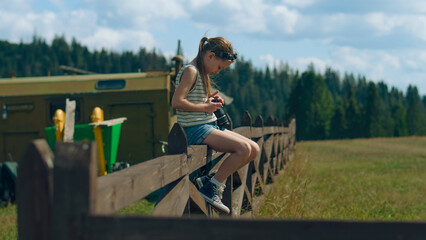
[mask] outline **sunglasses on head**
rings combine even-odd
[[[211,51],[217,56],[224,59],[233,61],[237,59],[238,56],[237,53],[231,53],[219,51]]]

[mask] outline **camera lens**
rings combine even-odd
[[[230,127],[230,123],[226,114],[222,108],[220,108],[214,112],[215,115],[217,119],[217,124],[221,129],[228,128]],[[217,98],[216,98],[212,101],[214,102],[218,102]]]

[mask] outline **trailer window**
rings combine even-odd
[[[120,79],[118,80],[101,80],[97,82],[95,88],[98,90],[109,90],[118,89],[122,89],[124,88],[126,83],[124,79]]]

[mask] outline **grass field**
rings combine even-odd
[[[277,184],[266,198],[264,203],[256,217],[268,217],[306,219],[334,219],[357,220],[385,220],[426,221],[426,137],[406,137],[408,138],[378,139],[368,139],[333,141],[298,142],[295,157],[286,167]]]
[[[0,208],[0,240],[11,240],[18,239],[17,228],[17,212],[16,205],[13,205],[9,204],[8,206]]]
[[[426,221],[426,137],[408,137],[406,138],[380,139],[298,142],[296,154],[291,162],[286,165],[284,172],[279,178],[278,182],[268,195],[256,216],[261,218],[328,219],[363,220],[385,220]],[[16,205],[0,208],[0,240],[17,239],[17,228]],[[149,214],[153,207],[153,203],[141,200],[118,212],[118,214]]]

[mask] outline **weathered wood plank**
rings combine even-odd
[[[19,240],[42,239],[51,240],[52,211],[53,191],[53,155],[45,139],[39,139],[29,143],[23,157],[19,163],[17,184],[18,224]]]
[[[278,168],[277,169],[277,164],[278,162],[277,157],[275,157],[271,159],[271,171],[274,177],[274,175],[276,175]]]
[[[251,132],[251,138],[258,138],[263,137],[263,134],[264,136],[263,128],[252,127]]]
[[[269,173],[271,170],[271,163],[272,159],[271,159],[273,143],[273,136],[271,136],[264,142],[263,146],[264,152],[266,159],[264,160],[266,160],[263,165],[263,183],[266,183],[267,177]]]
[[[241,181],[241,185],[235,190],[233,191],[232,196],[232,216],[239,216],[241,212],[242,203],[244,195],[244,189],[248,187],[246,186],[247,176],[248,164],[247,164],[241,168],[237,171],[237,173]],[[252,197],[249,194],[248,198]]]
[[[182,216],[183,213],[188,202],[189,196],[189,179],[186,175],[155,207],[152,213],[153,216]]]
[[[76,101],[74,100],[70,101],[67,97],[66,101],[66,105],[65,122],[64,133],[64,137],[63,141],[66,142],[73,142],[74,131],[75,119]]]
[[[252,182],[254,181],[253,180],[252,175],[255,174],[256,174],[254,166],[254,162],[250,162],[248,165],[248,167],[246,181],[247,188],[249,189],[250,196],[251,198],[253,194],[252,189],[255,189],[252,187],[256,184]]]
[[[217,171],[221,164],[231,155],[230,153],[226,153],[212,168],[210,171],[210,173],[213,172]]]
[[[251,133],[251,127],[243,126],[245,127],[239,127],[234,129],[233,131],[248,138],[252,138]]]
[[[170,132],[168,136],[168,154],[180,154],[186,152],[187,146],[187,138],[185,133],[180,123],[175,123]]]
[[[96,213],[113,213],[122,208],[148,195],[152,192],[163,187],[189,173],[187,163],[187,156],[184,154],[179,154],[177,155],[166,155],[146,162],[140,163],[129,168],[103,176],[98,179],[97,197],[96,208]]]
[[[245,111],[241,119],[241,126],[247,126],[251,127],[252,123],[252,119],[251,116],[248,111]]]
[[[201,195],[197,188],[190,182],[189,185],[189,195],[192,200],[201,210],[205,215],[209,215],[209,212],[207,204],[205,200]]]
[[[243,199],[245,184],[241,184],[239,187],[232,191],[232,208],[231,213],[232,217],[238,217],[241,213],[242,199]]]
[[[208,163],[211,159],[207,157],[207,145],[189,145],[187,149],[187,154],[188,169],[190,173],[202,167]]]
[[[223,152],[219,152],[212,150],[211,160],[212,159],[213,160],[218,158],[222,156],[221,155],[225,154]]]
[[[232,215],[232,201],[233,197],[232,193],[233,187],[233,174],[226,179],[225,186],[226,186],[223,193],[223,197],[222,201],[224,205],[230,208]]]
[[[81,239],[83,234],[81,217],[93,214],[95,209],[97,182],[97,150],[96,143],[83,142],[73,143],[67,143],[57,142],[55,149],[54,182],[53,211],[52,212],[52,239],[58,240],[67,239]]]
[[[245,186],[244,191],[247,198],[249,202],[250,206],[252,206],[252,199],[250,191],[248,187],[249,186]]]
[[[263,147],[265,151],[266,155],[268,157],[268,161],[269,160],[272,154],[273,146],[274,139],[273,136],[271,136],[266,140],[264,142]]]
[[[199,240],[201,235],[203,239],[251,239],[255,240],[262,239],[286,239],[309,240],[313,239],[324,240],[338,240],[342,239],[349,240],[357,240],[361,239],[368,240],[423,240],[426,233],[426,223],[422,222],[366,222],[299,220],[253,219],[244,219],[218,218],[212,219],[200,217],[166,218],[137,216],[127,217],[113,216],[91,216],[86,219],[86,225],[91,227],[86,228],[86,239],[91,240],[115,240],[120,239],[124,240],[143,239],[174,239]]]
[[[274,156],[277,156],[278,155],[278,151],[279,145],[278,146],[279,140],[279,135],[281,134],[276,134],[274,135],[273,152]]]
[[[263,187],[262,183],[258,180],[260,180],[260,175],[259,177],[258,173],[255,173],[251,176],[252,180],[252,185],[251,192],[253,197],[254,195],[254,194],[256,186],[257,181],[259,181],[259,182],[261,186],[261,188]]]
[[[109,127],[117,124],[121,124],[126,120],[128,119],[125,117],[120,117],[122,118],[117,118],[103,121],[97,122],[89,123],[89,125],[94,126],[105,126]]]
[[[266,163],[264,163],[263,166],[264,172],[263,177],[262,179],[264,184],[266,185],[267,183],[268,176],[272,176],[271,174],[272,172],[270,168],[270,163],[268,162]]]

